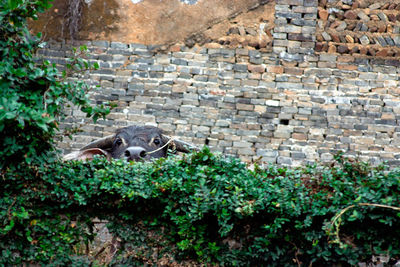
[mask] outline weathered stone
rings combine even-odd
[[[379,11],[378,16],[383,22],[388,22],[388,18],[385,13],[381,12],[380,13]]]
[[[275,73],[280,74],[282,74],[284,70],[285,69],[281,66],[267,66],[267,72]],[[400,42],[400,37],[399,40]]]
[[[265,67],[260,65],[252,65],[250,64],[247,66],[249,71],[252,72],[261,73],[265,72]]]
[[[341,22],[339,26],[337,27],[336,28],[337,31],[341,31],[345,30],[347,26],[346,22],[342,21],[344,22]]]
[[[339,45],[337,48],[337,52],[343,54],[343,53],[347,53],[349,50],[347,46],[345,45]]]
[[[326,21],[329,15],[328,11],[324,9],[320,9],[318,12],[318,14],[321,20],[322,19],[324,21]]]
[[[375,3],[369,6],[369,9],[372,10],[379,9],[383,4],[383,2],[379,2]]]
[[[344,13],[344,17],[347,19],[351,20],[355,20],[358,16],[356,12],[352,10],[348,10]]]
[[[385,24],[381,24],[378,28],[378,32],[381,33],[385,32],[387,27]]]
[[[365,14],[361,9],[357,14],[358,17],[365,22],[371,21],[370,20],[369,16]]]
[[[393,40],[396,46],[400,46],[400,35],[395,35],[397,36],[393,36]]]
[[[385,36],[384,38],[386,42],[389,46],[394,46],[395,44],[392,38],[388,36]]]
[[[354,38],[352,36],[348,35],[346,35],[345,38],[348,43],[354,43]]]
[[[365,35],[363,35],[360,39],[360,43],[363,45],[368,45],[370,42],[369,38]]]
[[[329,41],[332,39],[330,35],[326,32],[322,32],[322,37],[323,35],[324,40]]]
[[[388,17],[389,20],[394,23],[397,21],[396,15],[392,14],[389,14]]]
[[[380,36],[376,37],[377,42],[382,46],[387,46],[387,42],[386,42],[385,38],[381,37],[383,36]]]
[[[366,24],[362,23],[361,26],[360,30],[361,32],[365,32],[368,31],[368,26]]]
[[[381,50],[376,53],[377,58],[378,57],[386,57],[388,53],[388,49],[383,49]]]
[[[309,34],[299,33],[290,33],[288,34],[288,38],[289,40],[304,41],[313,41],[313,36]]]
[[[332,41],[338,43],[342,42],[341,41],[338,34],[337,34],[333,32],[331,34]]]
[[[328,49],[328,53],[333,53],[331,54],[336,53],[337,50],[335,45],[330,45]]]

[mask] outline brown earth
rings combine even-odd
[[[192,5],[185,4],[177,0],[145,0],[136,4],[129,0],[94,0],[90,1],[76,0],[54,0],[52,8],[40,16],[39,20],[31,22],[30,26],[33,32],[42,32],[45,40],[54,39],[52,40],[70,39],[68,21],[74,18],[79,29],[74,39],[81,40],[104,40],[128,43],[137,43],[157,45],[168,45],[185,42],[188,46],[213,42],[226,45],[233,44],[240,44],[265,47],[272,40],[270,32],[272,28],[274,16],[274,3],[267,0],[202,0]],[[81,10],[74,15],[68,14],[68,8],[72,3],[81,4]]]

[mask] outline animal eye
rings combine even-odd
[[[122,144],[122,140],[119,138],[115,140],[115,144],[119,146],[120,145]]]
[[[153,143],[154,141],[154,144],[159,145],[160,143],[160,139],[154,139]]]

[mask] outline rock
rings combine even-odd
[[[344,16],[346,19],[355,20],[357,17],[357,13],[355,11],[351,10],[347,10],[344,14]]]
[[[370,44],[370,42],[369,38],[365,35],[364,34],[361,38],[360,36],[360,41],[362,45],[366,45]]]
[[[362,10],[358,12],[357,15],[360,19],[366,22],[370,21],[370,19],[368,15],[366,15]]]
[[[371,31],[372,33],[377,31],[378,29],[378,27],[377,26],[373,26],[369,29],[370,33]]]
[[[242,36],[246,36],[246,32],[243,26],[239,26],[238,29],[240,35]]]
[[[383,25],[380,25],[378,29],[378,32],[381,33],[385,32],[387,27],[384,23]]]
[[[341,42],[340,39],[338,35],[334,33],[331,33],[332,40],[337,43],[340,43]]]
[[[378,57],[386,57],[388,54],[388,49],[383,49],[379,51],[376,53],[377,58]]]
[[[387,46],[388,45],[385,39],[386,38],[381,37],[383,36],[379,36],[377,37],[378,43],[382,46]]]
[[[393,35],[393,40],[395,44],[395,45],[400,47],[400,36],[398,35],[394,36]]]
[[[347,53],[349,50],[347,46],[345,45],[339,45],[337,48],[337,52],[343,54],[343,53]]]
[[[396,15],[392,14],[390,14],[389,13],[388,18],[391,22],[396,22],[397,18],[396,19]]]
[[[360,31],[364,32],[368,31],[368,26],[367,25],[362,23],[360,30]]]
[[[359,2],[358,1],[354,1],[352,5],[352,9],[357,9],[359,6]]]
[[[368,48],[364,47],[361,47],[360,50],[360,54],[365,55],[367,55],[368,51]]]
[[[381,7],[383,3],[379,2],[377,3],[375,3],[369,6],[369,9],[372,10],[379,9]]]
[[[337,50],[335,45],[330,45],[328,49],[328,53],[332,53],[330,54],[336,53]]]
[[[336,28],[337,31],[341,31],[345,30],[347,26],[346,22],[342,21],[344,22],[339,23],[341,24]]]
[[[317,42],[315,46],[315,50],[316,52],[320,52],[324,50],[323,49],[325,43]]]
[[[326,32],[323,32],[322,34],[323,38],[327,41],[330,41],[332,39],[330,35]]]
[[[376,53],[375,49],[371,48],[368,49],[368,54],[372,56],[375,56],[376,54]]]
[[[347,28],[345,29],[351,31],[356,27],[356,23],[354,22],[349,22]]]
[[[354,46],[351,50],[350,53],[352,54],[360,52],[359,51],[359,47],[358,46]]]
[[[354,43],[354,38],[352,36],[348,35],[346,35],[345,38],[348,43]]]
[[[256,30],[255,30],[251,28],[246,28],[246,32],[251,35],[253,36],[257,36],[258,35]]]
[[[318,13],[321,20],[322,19],[324,21],[326,21],[329,15],[328,11],[324,9],[320,9]]]
[[[387,22],[388,22],[388,18],[385,13],[381,12],[380,13],[379,11],[378,16],[382,21]]]

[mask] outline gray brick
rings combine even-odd
[[[110,47],[116,49],[126,49],[128,48],[128,44],[117,42],[111,42],[111,43]]]
[[[281,5],[296,5],[300,6],[304,4],[303,0],[276,0],[276,4]]]
[[[135,49],[147,50],[147,46],[142,44],[135,43],[131,43],[129,46],[130,48]]]
[[[96,41],[92,41],[92,45],[95,46],[108,48],[110,45],[111,44],[107,41],[98,41],[94,40]]]

